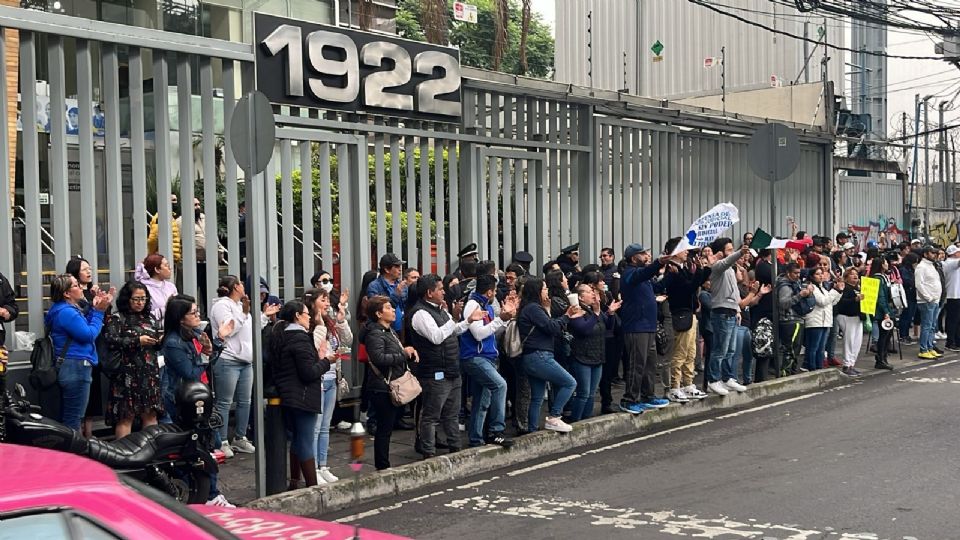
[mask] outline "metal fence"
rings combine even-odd
[[[23,129],[17,141],[0,140],[3,151],[18,144],[17,178],[0,171],[0,192],[15,184],[22,222],[18,226],[5,205],[0,216],[0,270],[17,282],[26,313],[9,330],[42,333],[46,275],[62,271],[71,253],[82,253],[112,284],[121,284],[147,250],[148,210],[158,214],[160,253],[172,253],[171,184],[180,177],[179,199],[186,209],[198,185],[206,218],[206,260],[217,261],[217,235],[225,239],[227,265],[207,264],[205,273],[197,276],[196,253],[189,225],[182,229],[182,290],[193,295],[201,281],[213,292],[220,273],[241,273],[240,186],[267,206],[260,234],[254,236],[270,288],[288,299],[300,294],[314,271],[322,266],[336,275],[343,287],[357,292],[361,277],[386,252],[397,252],[414,267],[443,274],[453,268],[458,249],[476,241],[481,255],[505,266],[518,249],[533,253],[536,266],[557,255],[562,247],[577,241],[587,262],[604,246],[619,250],[635,240],[656,248],[717,202],[731,201],[741,209],[741,223],[733,234],[758,226],[783,234],[785,226],[769,216],[769,184],[752,174],[746,160],[747,140],[761,119],[721,117],[712,112],[636,97],[464,68],[461,122],[441,123],[311,109],[276,107],[278,127],[275,157],[257,182],[240,180],[229,144],[221,145],[237,97],[254,86],[253,46],[4,7],[0,7],[0,31],[20,33],[19,53]],[[793,217],[811,231],[828,230],[834,223],[830,136],[803,131],[802,161],[794,176],[776,185],[779,215]],[[51,104],[76,94],[79,126],[93,126],[99,101],[103,112],[102,134],[90,128],[68,135],[68,114],[52,106],[48,132],[28,128],[37,125],[38,73],[47,79]],[[78,148],[78,181],[68,169],[69,155]],[[193,117],[195,95],[199,96],[200,129]],[[69,240],[76,223],[80,230],[79,246]]]

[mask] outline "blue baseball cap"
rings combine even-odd
[[[624,251],[624,258],[629,259],[635,255],[641,253],[648,251],[639,243],[634,243],[627,246]]]

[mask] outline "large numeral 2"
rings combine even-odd
[[[361,60],[365,66],[380,67],[384,58],[392,59],[396,66],[391,70],[375,72],[368,75],[364,82],[364,99],[365,105],[400,110],[414,110],[414,96],[388,92],[384,89],[402,86],[410,81],[412,73],[410,55],[406,50],[395,44],[387,42],[372,42],[363,46],[360,53]]]
[[[436,67],[444,68],[445,76],[439,79],[433,79],[420,83],[417,88],[418,111],[425,113],[452,116],[460,116],[460,103],[436,99],[436,96],[456,91],[461,87],[461,76],[460,67],[453,57],[447,54],[435,51],[427,51],[417,54],[414,60],[414,68],[419,74],[432,75]]]

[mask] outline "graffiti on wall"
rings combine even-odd
[[[953,218],[944,218],[946,219],[933,222],[929,232],[930,240],[933,243],[944,248],[958,240],[958,222]]]
[[[881,216],[875,221],[871,220],[865,225],[848,224],[848,232],[852,236],[851,240],[857,247],[858,251],[863,251],[867,249],[867,244],[871,241],[878,242],[880,232],[884,232],[888,245],[898,243],[909,239],[908,231],[902,230],[897,227],[896,218],[884,218]]]

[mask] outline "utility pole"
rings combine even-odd
[[[925,169],[924,173],[925,195],[924,216],[925,214],[925,236],[929,238],[930,232],[929,212],[931,203],[931,195],[929,157],[929,124],[928,120],[929,104],[929,100],[932,96],[926,96],[923,100],[924,147],[924,153]]]

